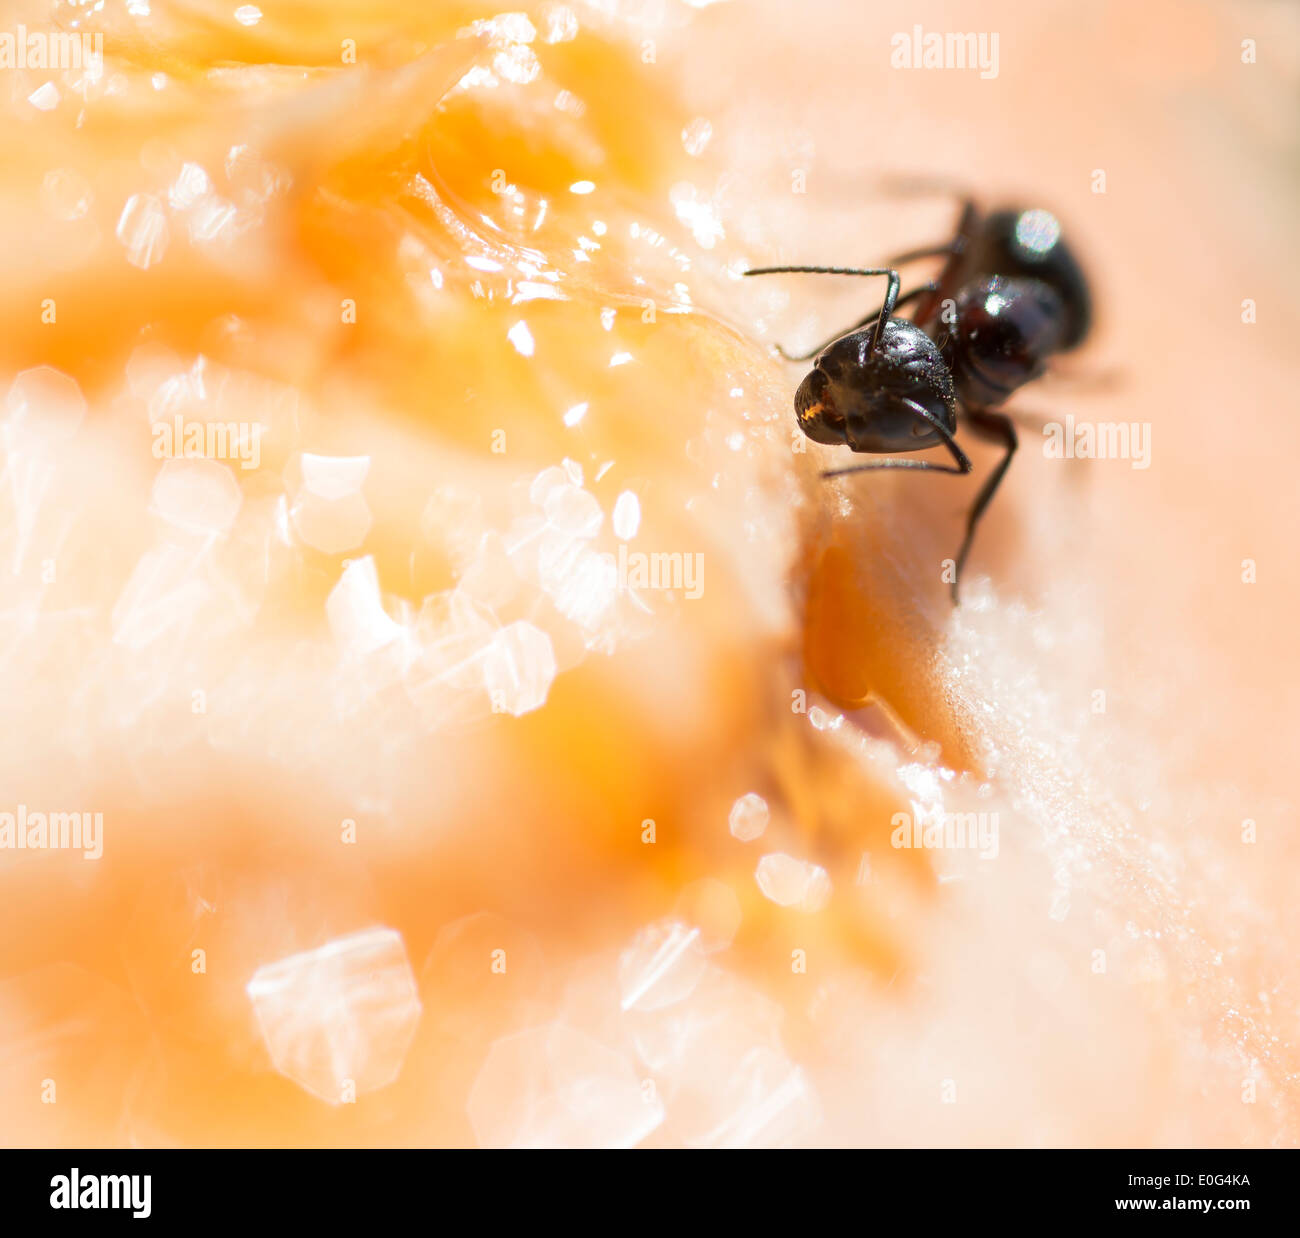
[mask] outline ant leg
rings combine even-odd
[[[932,427],[954,459],[956,467],[924,461],[893,458],[824,471],[820,476],[824,479],[860,472],[890,469],[901,469],[935,471],[954,474],[966,474],[971,472],[973,467],[970,460],[956,443],[951,433],[934,415],[918,403],[909,399],[903,399],[904,403],[917,419]]]
[[[937,292],[940,283],[936,280],[919,286],[900,297],[895,307],[896,310],[906,303],[917,300],[929,294]]]
[[[942,253],[950,247],[962,244],[973,234],[977,215],[974,195],[969,187],[948,179],[920,176],[886,177],[880,183],[884,193],[900,197],[947,197],[960,202],[962,206],[953,240],[948,246],[934,247],[928,250],[913,251],[908,259]]]
[[[916,258],[960,251],[974,234],[978,218],[975,196],[969,187],[950,180],[930,177],[892,177],[883,179],[882,187],[886,193],[902,197],[947,197],[962,203],[952,241],[945,246],[937,246],[911,251],[897,262],[908,261]]]
[[[872,323],[878,315],[877,311],[872,313],[844,331],[838,332],[807,353],[798,355],[789,354],[777,344],[777,351],[786,361],[799,362],[810,360],[844,335]],[[894,310],[899,310],[905,305],[937,289],[937,282],[932,282],[919,286],[900,296],[895,303]]]
[[[970,409],[967,413],[967,422],[972,431],[987,440],[999,443],[1005,447],[1005,454],[979,492],[968,514],[966,533],[957,558],[952,590],[954,604],[959,604],[958,583],[972,544],[977,525],[1003,478],[1018,447],[1018,439],[1012,419],[1005,413]]]
[[[900,283],[898,271],[893,268],[848,268],[813,266],[775,266],[763,268],[753,268],[743,272],[745,276],[786,273],[830,274],[856,276],[888,276],[888,286],[883,305],[876,319],[876,326],[870,345],[873,352],[877,347],[897,301]]]
[[[1049,433],[1059,432],[1064,433],[1063,413],[1055,411],[1044,411],[1011,407],[1001,410],[1021,431],[1029,434],[1035,439],[1046,439]],[[1074,456],[1065,462],[1067,473],[1072,480],[1077,482],[1086,470],[1086,459]]]
[[[1059,414],[1013,407],[1001,409],[1001,413],[1022,429],[1037,431],[1041,430],[1058,419]]]
[[[910,250],[891,256],[888,261],[894,266],[900,266],[929,257],[950,256],[954,251],[954,240],[945,243],[926,246]]]
[[[1014,423],[1019,429],[1036,434],[1047,435],[1049,426],[1061,426],[1062,413],[1054,411],[1045,411],[1017,407],[1001,408],[1000,413]]]
[[[962,207],[952,245],[955,253],[960,253],[969,242],[975,231],[978,218],[978,212],[973,198],[967,195],[962,202]]]
[[[961,277],[963,257],[975,234],[979,223],[979,215],[973,198],[966,196],[963,201],[960,216],[952,239],[946,246],[936,247],[932,252],[946,255],[946,260],[931,295],[923,299],[914,314],[914,321],[928,321],[933,318],[942,300],[956,296]],[[903,256],[908,259],[924,254],[925,250],[919,250]]]
[[[859,328],[874,320],[874,314],[855,324],[846,331],[837,333],[810,351],[803,354],[796,355],[787,353],[784,348],[779,345],[775,346],[779,355],[787,362],[803,362],[811,359],[816,356],[832,343],[843,335]]]
[[[880,177],[876,182],[884,193],[900,197],[948,197],[956,199],[970,199],[972,195],[969,185],[964,185],[952,179],[920,174],[897,174]]]

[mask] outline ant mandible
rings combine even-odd
[[[1042,209],[1002,209],[982,215],[968,198],[951,242],[905,252],[879,268],[784,266],[749,269],[744,275],[802,273],[889,277],[882,308],[811,352],[788,360],[816,360],[796,392],[794,404],[799,427],[814,441],[863,453],[910,452],[943,445],[955,463],[890,459],[827,470],[823,478],[882,469],[906,469],[968,474],[974,466],[955,440],[959,408],[975,435],[1004,446],[1004,455],[973,500],[951,583],[954,604],[959,603],[959,580],[978,525],[1019,446],[1014,423],[999,407],[1020,387],[1043,374],[1050,356],[1079,346],[1091,323],[1091,298],[1083,271],[1065,242],[1057,217]],[[898,268],[919,258],[947,256],[940,277],[901,296]],[[917,302],[911,321],[894,315],[907,302]]]

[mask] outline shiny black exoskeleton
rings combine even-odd
[[[1061,302],[1060,351],[1072,350],[1083,341],[1091,325],[1091,297],[1084,273],[1065,241],[1059,221],[1051,212],[1041,209],[999,209],[982,217],[971,202],[965,203],[954,241],[939,250],[922,250],[901,256],[897,263],[936,253],[948,253],[948,261],[937,284],[938,301],[982,276],[998,275],[1015,280],[1033,280],[1052,288]],[[917,316],[930,317],[924,304],[917,307]]]
[[[1088,282],[1064,240],[1057,217],[1042,209],[1000,210],[982,216],[968,200],[952,242],[901,254],[882,268],[788,267],[755,268],[745,274],[802,273],[888,276],[888,287],[882,308],[802,359],[817,358],[794,396],[797,423],[812,440],[862,453],[910,452],[941,445],[949,451],[955,465],[892,459],[828,470],[824,477],[888,468],[969,474],[972,463],[955,441],[959,409],[974,433],[1003,445],[1005,454],[974,500],[951,582],[954,602],[975,529],[1007,469],[1018,444],[1014,424],[999,408],[1016,390],[1042,374],[1050,357],[1080,345],[1092,323]],[[947,259],[939,278],[900,297],[899,267],[914,260],[942,255]],[[909,300],[917,303],[911,321],[894,315]]]

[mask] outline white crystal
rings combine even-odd
[[[149,402],[163,385],[181,372],[183,365],[178,355],[167,346],[154,342],[149,342],[136,346],[126,363],[125,370],[129,391],[139,399]],[[160,408],[156,414],[150,407],[150,419],[154,420],[170,411]]]
[[[151,510],[170,525],[187,533],[209,536],[223,536],[232,528],[243,501],[243,492],[228,467],[216,461],[197,459],[172,459],[164,463],[155,480],[151,494]]]
[[[530,357],[534,355],[535,345],[531,332],[525,321],[519,320],[507,333],[507,337],[516,350],[524,357]]]
[[[342,499],[361,491],[371,466],[371,456],[334,457],[304,452],[298,457],[303,481],[301,489],[316,497],[328,500]]]
[[[508,12],[495,17],[474,22],[470,28],[474,34],[488,36],[492,46],[501,46],[513,43],[531,43],[536,37],[536,30],[526,13],[518,12]]]
[[[664,1122],[664,1106],[655,1092],[644,1090],[631,1059],[578,1030],[557,1022],[495,1040],[469,1094],[467,1110],[479,1147],[512,1148],[631,1148]]]
[[[639,1058],[645,1066],[677,1089],[693,1093],[703,1102],[722,1097],[730,1070],[745,1054],[757,1047],[780,1049],[781,1007],[754,987],[722,969],[710,965],[689,999],[640,1018],[635,1025],[634,1041]],[[707,1102],[700,1107],[708,1112],[707,1125],[718,1121],[723,1111]],[[674,1102],[674,1124],[681,1117]]]
[[[682,1000],[692,992],[708,965],[700,950],[700,930],[676,921],[647,926],[620,956],[618,970],[621,1009],[655,1010]]]
[[[429,595],[424,599],[416,624],[416,634],[426,650],[431,651],[445,645],[454,645],[459,650],[468,638],[474,647],[485,646],[500,627],[489,609],[468,591],[458,588]]]
[[[364,541],[373,522],[372,513],[364,497],[358,493],[339,500],[324,500],[301,491],[289,511],[296,535],[308,545],[325,554],[337,555],[359,547]]]
[[[525,536],[516,544],[515,557],[535,566],[539,585],[546,592],[552,594],[562,588],[583,554],[589,551],[586,542],[570,533],[562,533],[543,523],[538,530],[528,529],[534,536]],[[532,550],[532,555],[521,555],[517,552],[526,547]]]
[[[576,37],[579,27],[578,17],[568,5],[557,5],[547,10],[547,26],[545,41],[551,44],[570,41]]]
[[[174,210],[186,210],[211,192],[211,182],[205,170],[198,164],[191,162],[185,162],[168,192],[168,202]]]
[[[602,625],[618,597],[618,567],[613,555],[593,551],[579,543],[576,555],[565,563],[565,570],[561,572],[548,572],[541,582],[543,588],[551,597],[558,611],[587,632],[594,632]]]
[[[4,434],[6,450],[12,452],[56,447],[74,436],[85,417],[87,405],[77,382],[69,376],[49,366],[38,366],[20,372],[14,379],[6,396]]]
[[[729,827],[732,835],[742,841],[751,841],[760,837],[765,831],[769,822],[769,810],[766,801],[758,794],[751,792],[740,797],[733,803],[729,815]]]
[[[195,203],[189,215],[188,230],[191,239],[199,244],[214,241],[229,242],[239,231],[239,212],[233,203],[210,196]]]
[[[597,535],[603,522],[604,514],[595,496],[576,485],[569,484],[561,486],[556,486],[549,490],[544,501],[544,511],[548,522],[555,531],[577,538],[590,539]]]
[[[494,708],[518,716],[539,708],[545,704],[550,686],[557,672],[557,665],[550,637],[543,631],[527,621],[518,621],[496,633],[486,651],[483,666],[483,679]]]
[[[712,137],[713,131],[711,123],[705,118],[695,118],[683,130],[681,136],[684,148],[689,155],[698,157],[702,155]]]
[[[351,656],[364,656],[397,640],[403,635],[404,629],[386,613],[381,602],[376,565],[371,555],[348,564],[326,601],[326,613],[335,641],[344,653]]]
[[[461,574],[457,587],[477,601],[498,610],[508,605],[519,593],[522,583],[515,566],[509,556],[502,536],[493,530],[483,535],[477,552]]]
[[[813,1135],[821,1113],[817,1098],[803,1074],[787,1057],[780,1040],[781,1007],[752,986],[717,967],[709,967],[692,994],[685,1000],[654,1012],[635,1015],[634,1041],[640,1062],[659,1080],[665,1099],[671,1141],[692,1147],[784,1146]]]
[[[83,218],[87,214],[94,199],[94,194],[90,182],[78,171],[68,168],[58,168],[47,173],[42,184],[42,198],[48,210],[57,218],[68,222]]]
[[[728,1075],[728,1116],[711,1131],[688,1142],[694,1147],[745,1148],[750,1147],[787,1147],[812,1133],[820,1117],[820,1104],[803,1071],[781,1053],[765,1048],[756,1048],[735,1063]]]
[[[39,110],[48,111],[56,107],[60,101],[61,96],[55,84],[47,81],[28,96],[28,102]]]
[[[492,615],[468,593],[460,588],[426,597],[415,628],[419,647],[404,687],[428,729],[440,729],[489,715],[490,705],[483,695],[483,662],[499,627]]]
[[[153,195],[135,194],[126,202],[115,233],[126,250],[127,261],[140,269],[145,269],[159,262],[165,254],[169,239],[169,227],[161,202]]]
[[[797,859],[783,853],[771,853],[761,858],[756,870],[756,880],[763,894],[777,905],[795,907],[810,913],[818,911],[829,901],[831,890],[830,879],[824,868]]]
[[[148,415],[152,424],[161,421],[170,422],[175,416],[203,418],[206,398],[205,371],[203,359],[199,358],[191,368],[162,377],[148,398]]]
[[[558,466],[549,466],[538,473],[531,481],[529,491],[529,498],[534,505],[544,508],[548,497],[552,490],[573,485],[565,469]]]
[[[301,477],[291,505],[291,517],[298,536],[310,546],[327,554],[339,554],[358,547],[368,534],[373,517],[362,491],[371,463],[370,456],[334,457],[302,452],[297,461]]]
[[[399,1074],[422,1010],[401,934],[379,926],[334,940],[321,947],[258,968],[246,986],[267,1048],[277,1070],[320,1099],[335,1105],[393,1082]]]
[[[725,231],[711,200],[689,182],[679,182],[670,188],[669,197],[679,220],[691,229],[697,243],[706,249],[712,249],[718,241],[725,237]]]
[[[613,529],[616,537],[623,541],[628,541],[635,537],[639,529],[641,517],[641,511],[638,497],[633,491],[623,491],[616,500],[612,516]]]
[[[187,625],[211,596],[211,588],[196,571],[193,552],[179,546],[165,543],[148,551],[138,562],[114,607],[111,618],[114,643],[133,649],[144,648],[172,629]]]
[[[472,559],[481,546],[486,527],[484,517],[482,496],[469,487],[439,486],[430,494],[420,518],[420,530],[423,537],[448,557],[455,566],[462,567]]]

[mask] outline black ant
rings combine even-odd
[[[789,360],[817,359],[794,396],[798,426],[814,441],[863,453],[909,452],[944,445],[956,466],[923,461],[890,459],[827,470],[823,478],[879,469],[909,469],[968,474],[973,464],[954,440],[959,407],[973,433],[1004,446],[1005,454],[974,499],[951,584],[954,604],[959,601],[959,580],[979,521],[1006,472],[1019,443],[1011,416],[996,409],[1016,390],[1044,373],[1049,356],[1075,348],[1086,337],[1091,321],[1091,298],[1083,271],[1063,239],[1061,226],[1053,214],[1041,209],[1003,209],[981,216],[972,201],[966,200],[954,238],[946,244],[905,252],[881,268],[785,266],[750,269],[745,274],[807,273],[889,277],[882,308],[812,352]],[[901,296],[898,267],[920,258],[947,256],[939,278]],[[917,302],[911,321],[894,315],[907,302]]]

